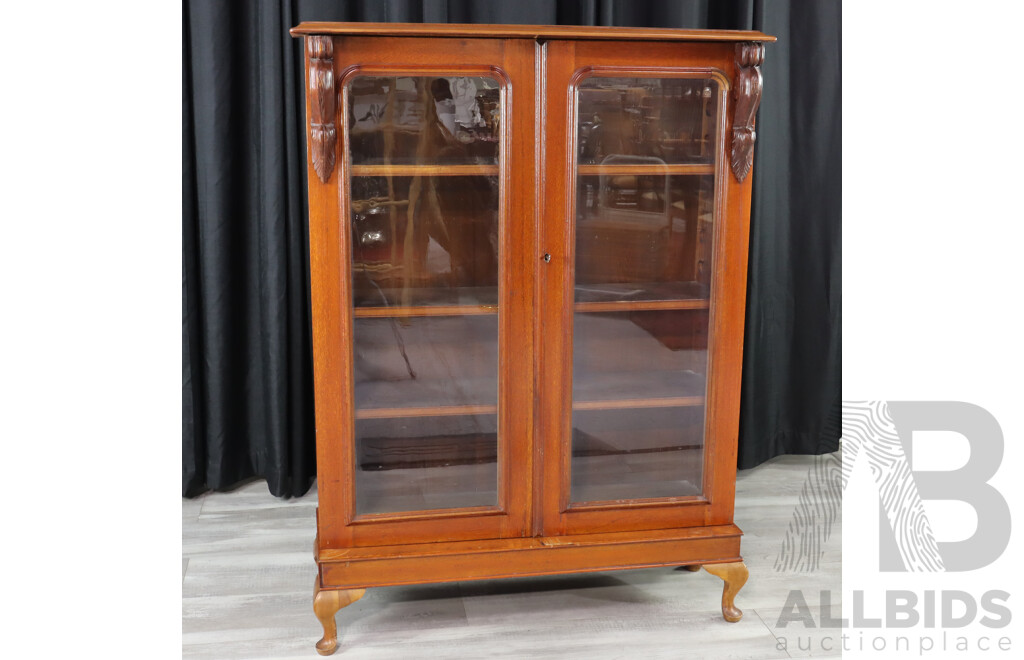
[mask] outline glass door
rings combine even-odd
[[[499,319],[499,264],[502,257],[500,187],[502,80],[487,75],[376,75],[352,75],[347,82],[352,263],[355,480],[356,515],[498,506]]]
[[[510,370],[515,355],[530,354],[533,338],[518,329],[529,322],[529,300],[513,290],[527,276],[517,243],[524,238],[511,218],[532,212],[532,193],[514,173],[519,159],[510,140],[513,129],[533,132],[533,64],[518,50],[533,50],[515,42],[400,39],[387,41],[352,38],[345,41],[345,52],[357,61],[341,63],[339,83],[341,107],[341,236],[346,300],[343,322],[351,345],[346,391],[351,403],[351,436],[342,457],[349,479],[341,495],[340,509],[353,545],[521,536],[527,527],[531,421],[528,398],[532,374]]]
[[[576,136],[577,142],[573,309],[573,369],[570,504],[701,496],[711,268],[714,215],[716,125],[721,104],[721,86],[713,75],[680,72],[671,77],[587,75],[576,86]]]
[[[645,52],[607,61],[599,45],[550,43],[548,99],[564,99],[570,120],[564,144],[553,147],[563,161],[564,182],[547,188],[545,205],[562,196],[568,203],[557,267],[544,272],[543,291],[557,291],[562,321],[572,332],[542,338],[545,354],[561,354],[558,408],[543,411],[546,447],[558,466],[545,474],[545,528],[548,533],[596,532],[705,524],[716,513],[713,498],[714,470],[728,458],[721,431],[713,419],[715,362],[711,340],[720,292],[730,285],[718,264],[718,248],[724,236],[726,186],[724,154],[725,113],[729,83],[725,67],[708,66],[709,54],[690,65],[696,45],[644,44]]]

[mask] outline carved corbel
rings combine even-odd
[[[310,156],[314,169],[321,181],[325,183],[329,180],[335,165],[337,133],[335,123],[336,103],[333,67],[333,39],[328,36],[308,36],[306,41],[309,64],[308,82],[309,86],[311,151]]]
[[[753,149],[756,138],[754,123],[762,92],[762,76],[759,68],[764,59],[764,45],[759,42],[746,42],[735,45],[737,76],[733,89],[734,109],[731,154],[731,169],[739,182],[743,182],[751,170],[753,162]]]

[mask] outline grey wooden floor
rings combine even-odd
[[[735,522],[745,531],[742,548],[751,577],[735,602],[746,613],[739,624],[724,623],[720,611],[721,581],[705,572],[692,573],[668,568],[553,577],[371,589],[362,600],[338,612],[339,648],[335,657],[354,658],[734,658],[839,657],[838,653],[822,651],[818,640],[825,633],[791,626],[778,632],[774,627],[791,589],[802,589],[816,619],[819,591],[830,590],[837,601],[841,592],[841,535],[838,523],[825,546],[820,568],[809,573],[776,572],[773,565],[814,457],[781,457],[738,476]],[[259,480],[230,493],[212,493],[183,503],[183,657],[192,659],[271,658],[313,658],[321,630],[311,608],[314,567],[310,550],[314,533],[315,489],[299,500],[281,500],[270,495],[265,482]],[[790,643],[788,650],[780,650],[776,632]]]

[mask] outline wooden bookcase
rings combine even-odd
[[[328,655],[338,646],[334,615],[370,587],[659,566],[704,567],[725,581],[721,607],[728,622],[741,618],[732,600],[747,578],[733,515],[754,118],[760,96],[763,44],[775,39],[757,32],[572,27],[302,23],[291,34],[305,38],[311,272],[319,498],[314,609],[325,630],[317,650]]]

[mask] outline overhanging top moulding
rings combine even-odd
[[[734,42],[749,41],[774,42],[777,38],[757,31],[589,26],[554,26],[487,24],[374,23],[368,22],[303,22],[290,30],[291,36],[328,35],[419,37],[567,39],[600,40],[633,40]]]

